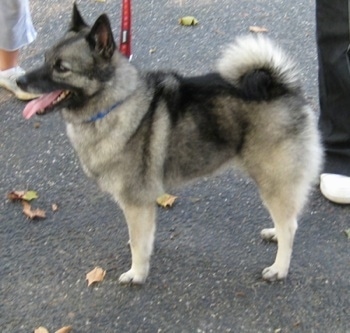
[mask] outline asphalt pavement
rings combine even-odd
[[[159,332],[208,333],[234,332],[241,333],[270,332],[350,333],[350,241],[344,231],[350,228],[350,206],[335,205],[325,200],[316,187],[300,220],[289,276],[283,282],[267,283],[260,278],[262,269],[273,262],[277,246],[260,240],[260,230],[271,223],[252,182],[236,171],[204,180],[173,192],[178,198],[172,209],[159,209],[156,245],[149,278],[143,287],[120,286],[117,278],[131,264],[127,243],[127,231],[121,211],[107,195],[100,192],[96,185],[86,178],[67,139],[63,122],[59,114],[36,117],[28,121],[22,118],[21,112],[25,104],[15,99],[7,92],[0,90],[0,302],[0,331],[6,333],[28,333],[42,325],[52,332],[71,324],[74,333],[155,333]],[[317,59],[315,41],[314,0],[256,0],[252,1],[230,0],[133,0],[133,62],[141,69],[175,69],[184,74],[192,75],[204,73],[212,69],[220,52],[237,34],[248,33],[249,26],[266,27],[268,34],[292,54],[300,66],[306,97],[318,113],[317,78]],[[41,63],[44,50],[63,34],[69,22],[72,0],[31,0],[33,18],[39,35],[36,41],[24,49],[22,55],[23,68],[28,69]],[[91,23],[103,12],[109,13],[115,35],[119,39],[121,1],[106,1],[82,0],[77,2],[87,22]],[[12,203],[5,197],[9,191],[27,189],[38,191],[39,197],[31,204],[46,211],[47,219],[32,221],[23,216],[21,203]],[[85,275],[97,265],[108,271],[103,281],[88,288]],[[196,17],[200,23],[196,26],[184,27],[178,24],[178,18],[189,15]],[[52,204],[57,204],[58,210],[52,212]]]

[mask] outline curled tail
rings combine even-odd
[[[293,60],[284,53],[282,49],[265,36],[260,34],[256,35],[249,35],[237,38],[224,52],[217,65],[218,70],[221,76],[241,91],[243,97],[254,100],[268,100],[286,93],[300,92],[300,83],[298,77],[298,71]]]

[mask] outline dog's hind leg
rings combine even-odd
[[[281,183],[276,186],[276,182],[273,186],[271,182],[269,188],[260,188],[261,196],[271,216],[274,223],[274,228],[268,229],[263,229],[261,233],[262,237],[267,240],[277,240],[278,246],[275,262],[270,266],[264,269],[262,273],[263,279],[270,281],[272,281],[285,278],[287,276],[290,264],[292,253],[294,238],[297,228],[297,218],[306,200],[308,186],[305,182],[305,180],[300,180],[300,183]]]
[[[148,276],[150,264],[150,260],[153,249],[154,237],[156,226],[156,208],[153,204],[146,206],[138,206],[123,204],[122,207],[127,223],[129,232],[129,242],[131,250],[132,260],[132,264],[130,270],[121,275],[118,281],[123,284],[143,284]]]
[[[265,203],[268,209],[274,222],[275,228],[269,229],[265,229],[262,231],[262,235],[265,239],[272,240],[276,240],[277,238],[278,246],[277,253],[275,261],[273,265],[264,269],[262,273],[263,279],[270,281],[286,278],[288,272],[291,258],[295,233],[297,229],[297,216],[296,212],[292,213],[287,211],[286,207],[278,200],[275,202]]]
[[[276,229],[277,228],[266,228],[261,231],[261,236],[264,240],[268,241],[272,241],[277,242]]]

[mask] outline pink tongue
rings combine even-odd
[[[54,91],[54,92],[47,94],[44,95],[28,103],[23,111],[23,115],[25,119],[29,119],[30,118],[39,111],[43,110],[55,101],[57,98],[62,92],[63,91]]]

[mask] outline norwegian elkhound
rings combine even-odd
[[[130,270],[120,276],[120,283],[142,284],[148,276],[156,226],[156,198],[171,187],[236,165],[250,175],[257,185],[262,199],[273,219],[274,228],[262,230],[262,238],[278,240],[277,256],[273,264],[262,271],[263,278],[270,281],[285,278],[289,269],[294,236],[297,228],[297,218],[306,201],[310,188],[320,169],[322,153],[315,116],[303,97],[295,65],[283,51],[265,36],[253,35],[238,38],[224,52],[217,64],[217,70],[204,76],[184,77],[172,71],[141,72],[117,51],[108,17],[104,14],[99,17],[91,28],[87,25],[74,4],[72,22],[65,36],[47,52],[43,66],[19,78],[17,83],[23,90],[44,95],[28,104],[23,113],[25,118],[48,111],[61,110],[66,123],[68,136],[78,155],[85,172],[97,181],[102,190],[109,192],[119,204],[125,215],[129,231],[132,262]]]

